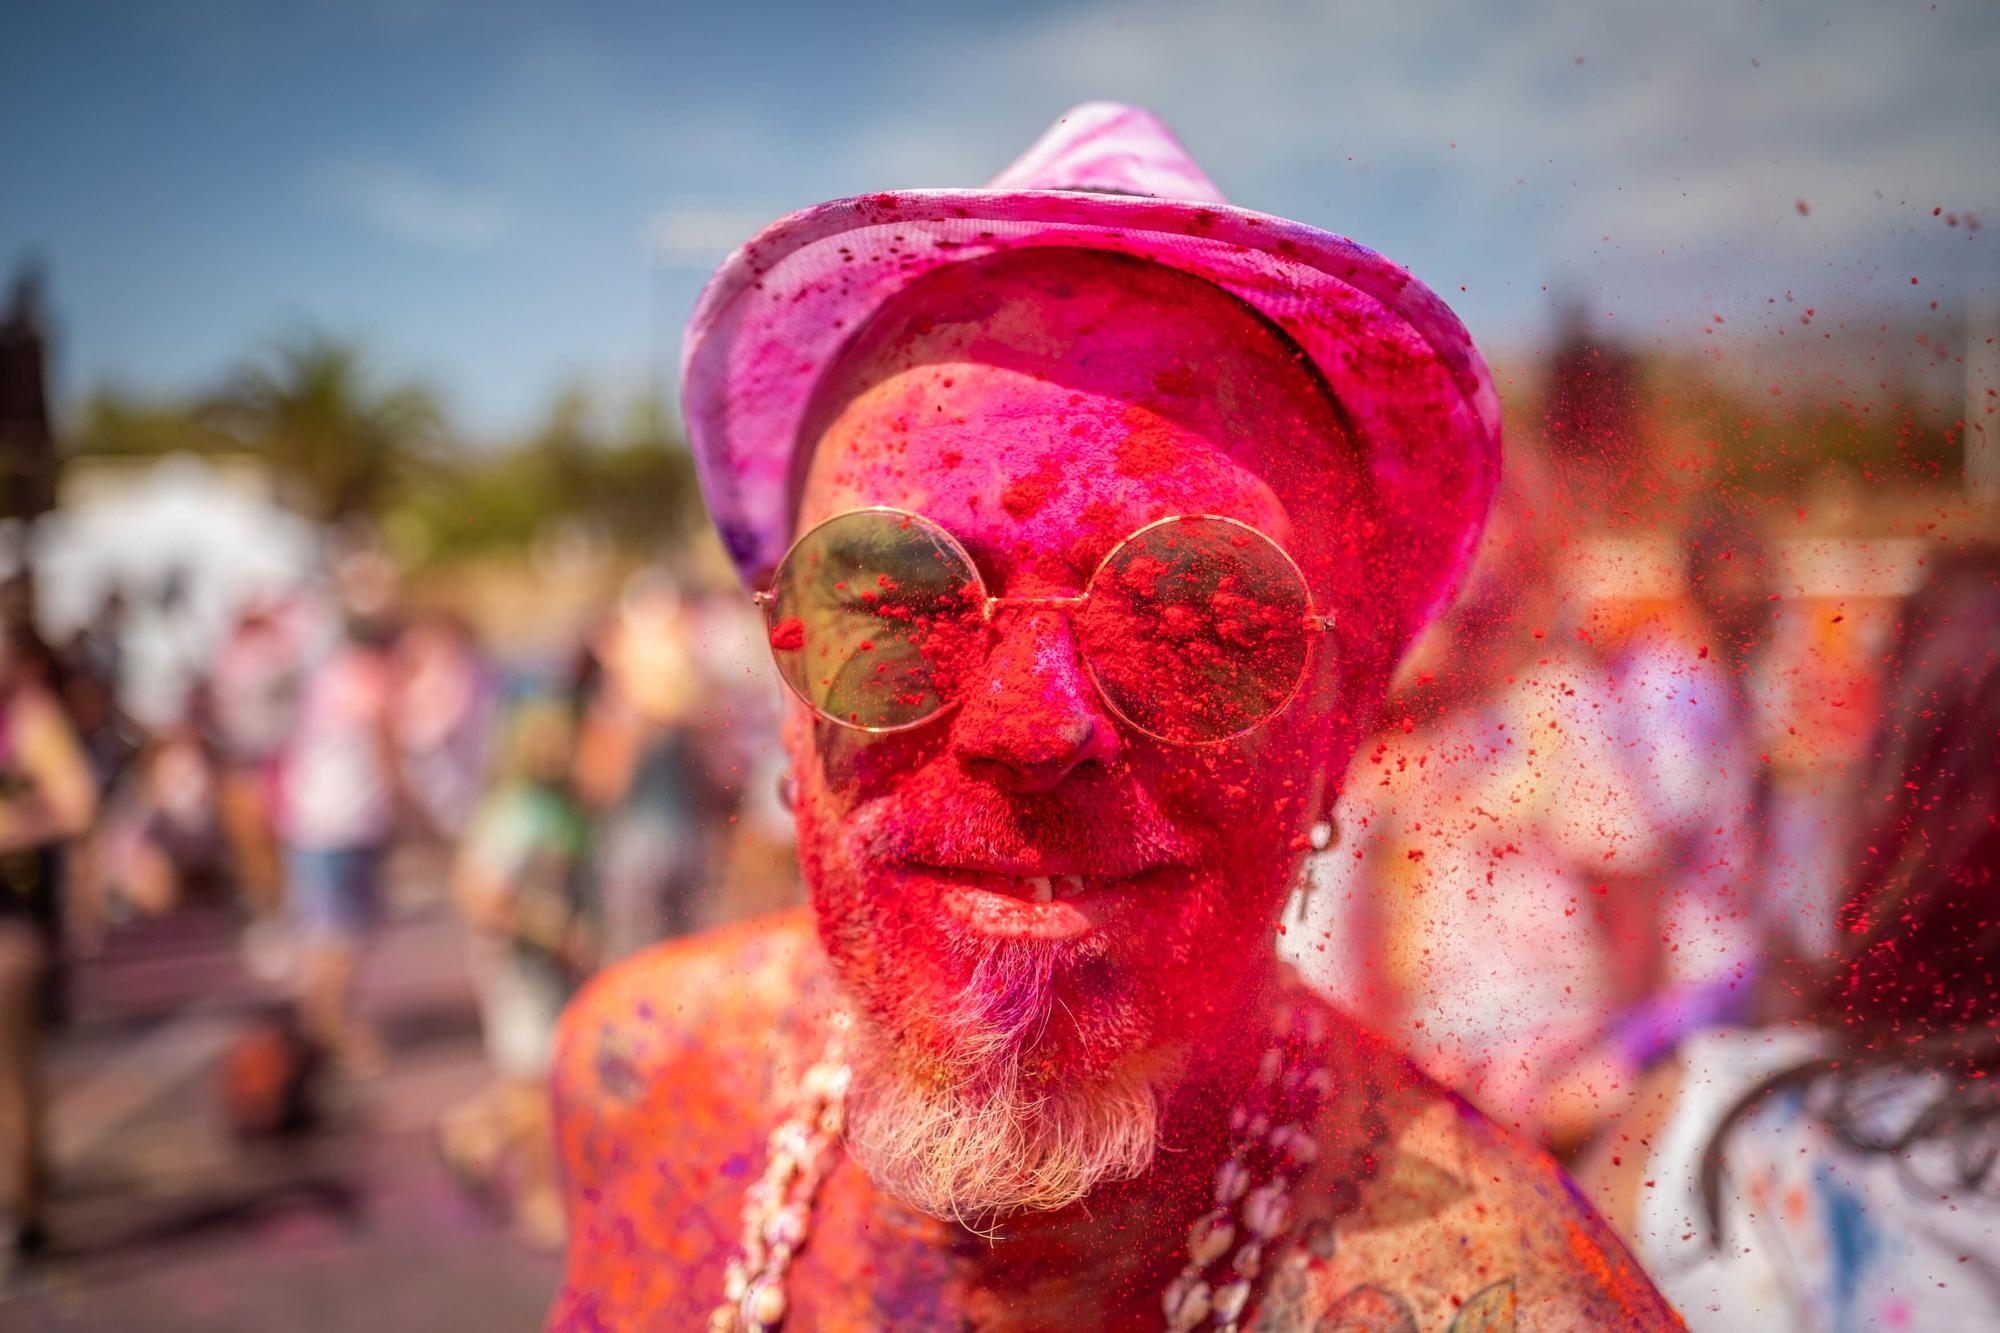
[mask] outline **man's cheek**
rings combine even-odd
[[[1153,784],[1163,809],[1176,824],[1200,840],[1211,841],[1219,837],[1233,843],[1237,836],[1276,826],[1284,813],[1273,801],[1276,775],[1259,765],[1257,757],[1221,749],[1185,752],[1180,762],[1161,767]]]
[[[909,733],[873,734],[816,720],[809,727],[811,749],[824,785],[850,806],[890,790],[933,759],[942,740],[924,734],[934,728],[920,728]]]

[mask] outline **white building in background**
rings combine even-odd
[[[24,543],[37,578],[40,628],[51,643],[62,644],[95,615],[110,592],[119,590],[126,601],[121,702],[137,720],[152,727],[179,717],[191,685],[214,660],[216,647],[238,613],[253,602],[275,602],[303,588],[320,569],[321,539],[315,525],[271,501],[268,472],[253,459],[174,457],[156,460],[78,459],[68,462],[56,510],[35,522]],[[19,534],[6,545],[21,555]]]

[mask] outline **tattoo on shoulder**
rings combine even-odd
[[[1311,1329],[1315,1333],[1421,1333],[1415,1313],[1407,1298],[1374,1285],[1358,1285],[1314,1319],[1309,1311],[1306,1283],[1287,1284],[1275,1283],[1254,1325],[1259,1330]],[[1511,1277],[1490,1284],[1469,1297],[1455,1314],[1446,1333],[1514,1333],[1516,1304],[1515,1279]]]
[[[1316,1324],[1316,1331],[1336,1333],[1418,1333],[1418,1326],[1413,1311],[1405,1298],[1375,1286],[1363,1285],[1343,1296]]]

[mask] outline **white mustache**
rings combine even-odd
[[[1194,840],[1178,830],[1143,789],[1129,786],[1120,793],[1121,810],[1103,809],[1108,802],[1095,798],[1087,804],[1055,797],[981,792],[976,787],[944,804],[927,802],[919,813],[893,793],[865,802],[850,814],[849,836],[871,860],[949,867],[1041,866],[1051,871],[1112,879],[1129,878],[1163,866],[1193,862],[1200,852]]]

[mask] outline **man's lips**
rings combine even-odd
[[[1113,876],[1051,870],[911,864],[904,867],[906,873],[921,884],[938,888],[938,900],[955,918],[978,933],[1001,938],[1074,939],[1113,922],[1134,904],[1159,866],[1137,874]]]
[[[1121,877],[991,867],[940,867],[919,865],[911,868],[921,874],[950,881],[955,884],[1001,894],[1031,903],[1045,903],[1076,898],[1084,893],[1117,883]]]

